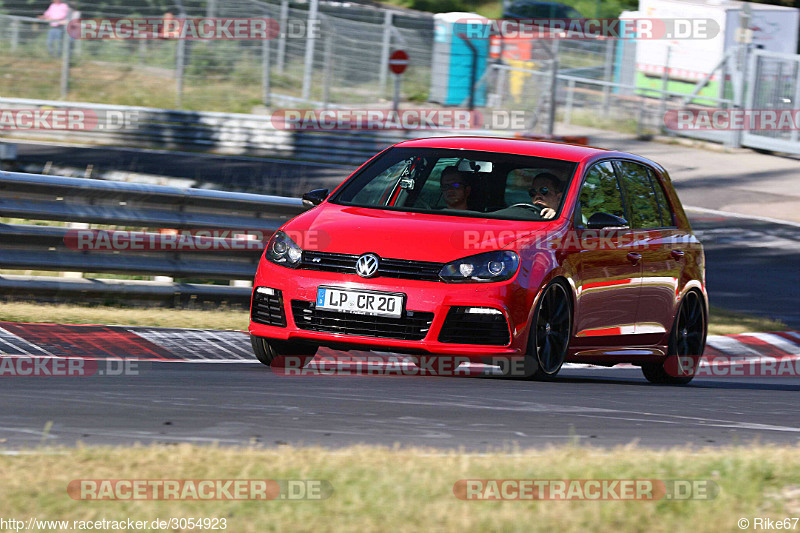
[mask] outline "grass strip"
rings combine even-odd
[[[523,451],[511,449],[482,454],[358,446],[336,450],[283,446],[273,449],[202,447],[181,444],[172,446],[86,447],[59,450],[44,449],[35,455],[0,456],[0,495],[4,517],[79,520],[152,520],[156,518],[227,518],[227,530],[242,533],[272,531],[565,531],[673,532],[678,531],[711,532],[740,531],[736,521],[758,517],[777,519],[800,515],[800,451],[799,447],[760,446],[713,449],[680,448],[657,450],[628,446],[611,449],[597,449],[570,445]],[[74,501],[67,493],[68,482],[79,479],[259,479],[326,480],[334,489],[331,498],[314,501]],[[720,489],[714,499],[639,501],[463,501],[454,497],[453,484],[462,479],[633,479],[713,481]]]

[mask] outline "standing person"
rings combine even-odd
[[[48,53],[55,58],[61,54],[61,48],[63,40],[64,28],[68,20],[69,6],[60,0],[53,0],[49,7],[43,14],[38,16],[37,18],[50,21],[50,28],[47,35],[47,45]]]

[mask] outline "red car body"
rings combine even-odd
[[[523,356],[528,348],[535,308],[544,288],[556,279],[568,287],[572,317],[566,361],[610,365],[622,362],[638,364],[664,363],[681,301],[692,290],[698,297],[707,318],[703,249],[693,233],[666,171],[655,162],[626,153],[556,143],[492,138],[453,137],[421,139],[400,143],[395,147],[452,149],[541,157],[576,163],[575,173],[563,195],[559,216],[547,221],[506,220],[398,211],[336,204],[328,200],[287,222],[281,230],[289,232],[318,232],[325,253],[359,256],[366,253],[410,261],[444,263],[484,250],[512,250],[519,254],[519,270],[509,280],[486,283],[446,283],[439,280],[400,279],[380,276],[365,279],[355,274],[288,268],[261,258],[253,287],[268,287],[281,290],[285,328],[251,321],[249,328],[251,335],[281,341],[303,340],[315,345],[424,354],[458,354],[480,361],[487,357]],[[586,170],[603,161],[625,161],[644,165],[661,184],[674,216],[670,227],[594,231],[577,227],[575,211]],[[296,322],[292,302],[302,301],[313,307],[320,285],[403,294],[405,310],[434,313],[425,337],[416,340],[303,329]],[[492,308],[501,312],[508,331],[508,343],[492,344],[441,342],[440,333],[452,307]],[[467,251],[453,236],[470,230],[472,251]]]

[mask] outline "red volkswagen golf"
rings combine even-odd
[[[435,356],[464,356],[475,362],[513,362],[504,367],[538,379],[552,379],[566,361],[606,365],[628,362],[641,367],[646,378],[654,383],[689,383],[705,344],[708,311],[704,277],[704,255],[663,166],[631,154],[564,144],[493,138],[452,137],[408,140],[381,152],[359,168],[331,194],[321,189],[304,195],[305,202],[316,206],[283,225],[270,239],[255,276],[249,330],[255,355],[266,365],[291,354],[309,360],[320,346]]]

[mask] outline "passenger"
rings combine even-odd
[[[455,166],[448,166],[442,172],[440,186],[447,209],[463,210],[467,210],[467,200],[471,192],[471,188],[464,176]]]

